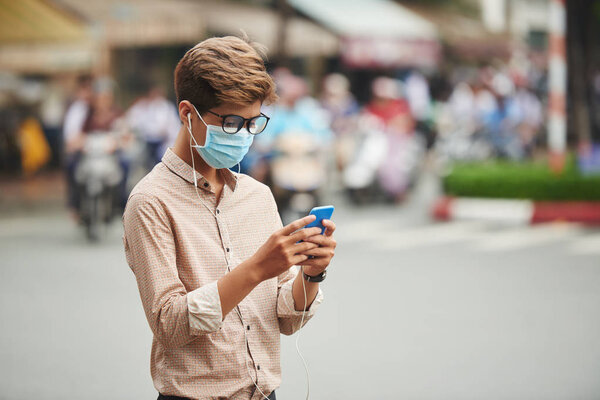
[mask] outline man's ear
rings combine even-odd
[[[192,111],[192,106],[190,102],[186,100],[183,100],[179,103],[178,108],[180,120],[183,122],[188,120],[188,115],[190,115]]]

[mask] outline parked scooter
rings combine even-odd
[[[273,144],[270,159],[270,179],[273,192],[284,224],[306,215],[311,208],[319,205],[319,193],[326,180],[326,161],[321,147],[315,135],[305,132],[294,132],[280,135]]]
[[[80,200],[80,218],[85,227],[88,240],[95,241],[99,239],[103,226],[109,223],[118,212],[120,199],[119,185],[122,180],[123,174],[116,151],[117,147],[117,141],[115,134],[107,132],[94,132],[86,135],[81,159],[78,164],[75,173],[75,179]]]

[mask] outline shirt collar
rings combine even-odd
[[[173,152],[171,148],[168,148],[161,160],[164,165],[174,173],[191,184],[194,184],[194,175],[192,167]],[[224,179],[226,184],[230,188],[232,192],[236,190],[237,184],[238,176],[230,170],[225,168],[226,169],[219,169],[218,171]],[[196,171],[197,184],[198,188],[210,191],[211,189],[210,183],[198,172]]]

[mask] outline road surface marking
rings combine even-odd
[[[579,255],[587,255],[600,254],[600,233],[596,232],[596,233],[586,235],[585,237],[579,238],[568,246],[568,250],[572,253]]]
[[[423,246],[440,245],[460,241],[470,240],[480,235],[485,225],[479,222],[454,222],[452,223],[441,223],[397,231],[392,231],[380,237],[373,245],[376,249],[383,250],[395,250],[406,249]]]
[[[570,239],[581,234],[583,231],[579,226],[571,224],[543,224],[545,225],[529,226],[504,230],[497,233],[489,233],[477,239],[475,245],[475,249],[483,251],[505,251],[516,250],[549,244]]]

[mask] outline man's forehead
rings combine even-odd
[[[261,103],[258,99],[257,101],[251,104],[224,103],[210,110],[222,115],[231,114],[239,115],[247,118],[255,116],[260,114]]]

